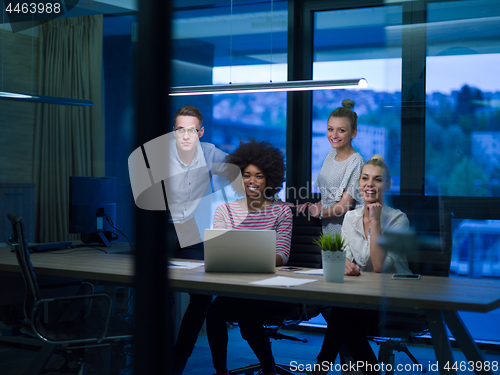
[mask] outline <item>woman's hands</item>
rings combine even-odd
[[[359,276],[360,274],[360,267],[354,263],[346,259],[344,276],[345,275],[348,276]]]
[[[313,204],[309,202],[307,202],[296,206],[297,208],[297,213],[304,213],[307,208]]]
[[[303,213],[309,208],[309,214],[311,217],[318,218],[319,214],[322,210],[322,206],[321,201],[320,201],[314,204],[307,202],[303,204],[297,206],[297,212],[298,214]]]
[[[318,218],[320,213],[322,210],[322,204],[320,200],[320,202],[310,205],[309,210],[310,216],[315,217],[313,218]]]
[[[374,272],[383,272],[383,268],[386,256],[386,253],[378,243],[378,240],[380,236],[382,231],[380,218],[381,218],[382,209],[382,205],[378,202],[367,204],[366,208],[368,212],[369,223],[370,233],[370,258],[373,266]]]
[[[367,209],[370,222],[370,225],[376,221],[380,224],[380,220],[382,209],[382,205],[378,202],[374,202],[376,203],[371,203],[366,206],[366,210]]]

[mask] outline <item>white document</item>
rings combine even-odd
[[[310,269],[312,270],[302,271],[297,271],[293,273],[299,274],[314,275],[323,276],[323,269]]]
[[[169,262],[169,268],[186,269],[191,269],[199,267],[204,265],[204,263],[203,262],[199,263],[190,262],[176,261],[173,261]]]
[[[277,286],[285,286],[287,287],[300,285],[317,281],[316,279],[301,279],[289,277],[281,276],[277,276],[272,278],[251,282],[250,284],[262,285]]]

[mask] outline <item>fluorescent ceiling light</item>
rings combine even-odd
[[[330,81],[315,81],[311,80],[303,81],[292,81],[272,83],[245,84],[212,85],[194,86],[172,87],[169,96],[175,96],[202,95],[219,94],[242,93],[268,92],[287,91],[299,91],[322,90],[334,89],[359,88],[366,88],[368,85],[366,80],[362,78],[360,79],[334,80]]]
[[[25,94],[15,93],[0,91],[0,100],[24,101],[29,102],[51,104],[63,105],[82,106],[93,106],[93,102],[89,100],[78,99],[58,97]]]

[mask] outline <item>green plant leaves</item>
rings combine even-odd
[[[326,234],[321,234],[319,238],[314,240],[313,243],[319,246],[326,251],[343,251],[347,244],[345,240],[340,233],[331,234],[333,233],[328,233]]]

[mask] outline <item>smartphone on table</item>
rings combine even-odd
[[[286,267],[281,267],[277,270],[284,271],[294,271],[300,270],[304,269],[301,267],[289,266],[284,266]]]
[[[416,280],[420,279],[420,274],[393,274],[392,279],[397,279]]]

